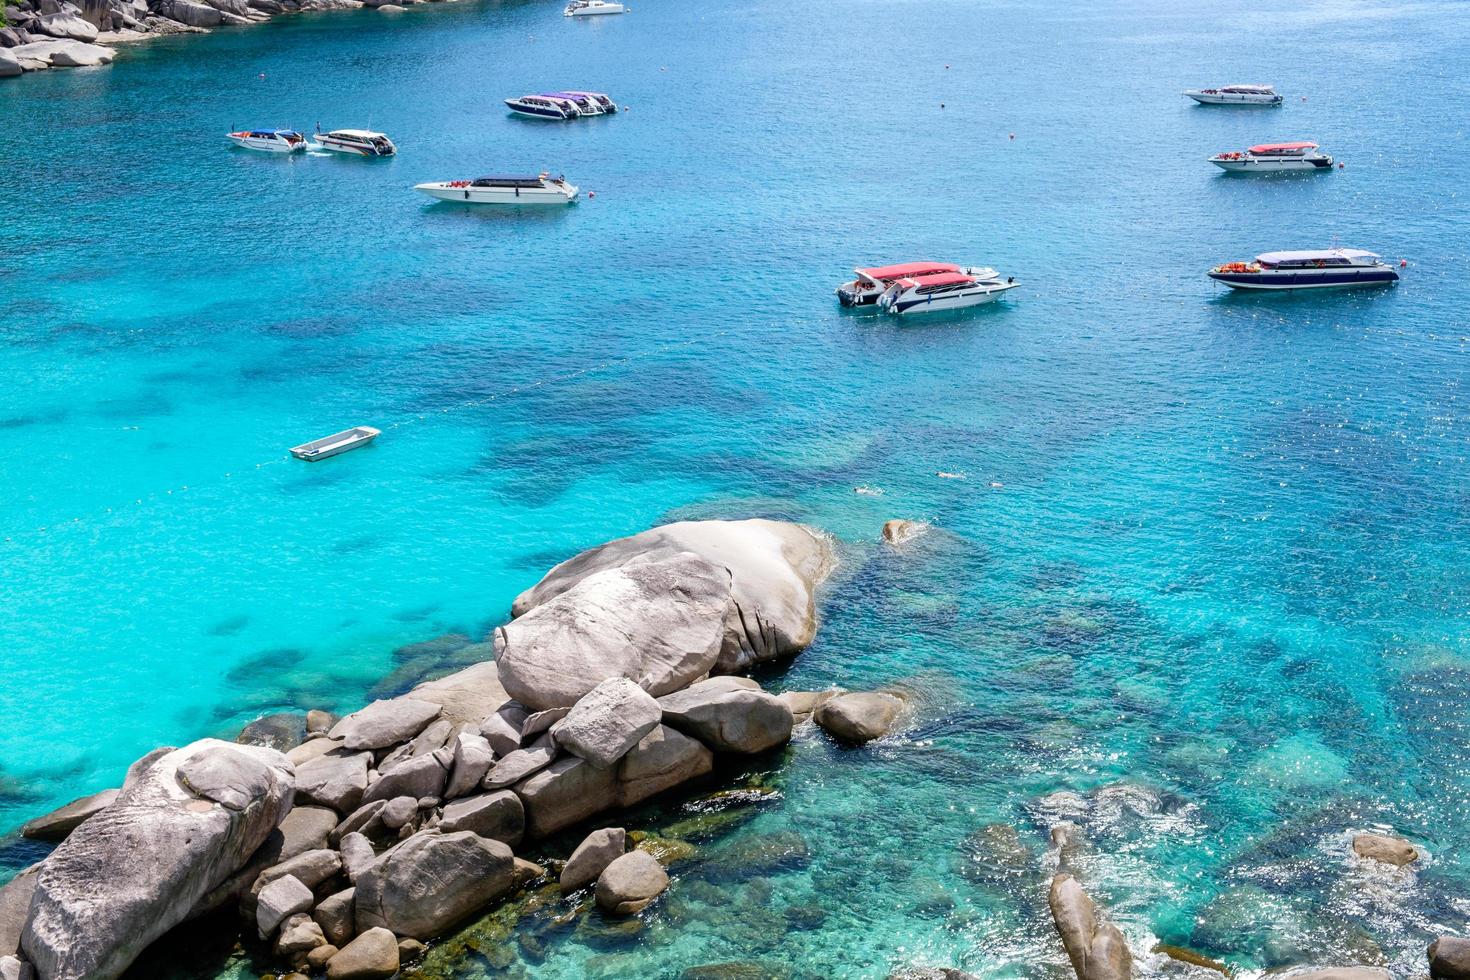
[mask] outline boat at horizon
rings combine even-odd
[[[994,270],[984,269],[981,276],[964,272],[946,272],[902,277],[891,283],[879,298],[878,305],[886,312],[899,315],[956,310],[991,303],[1003,293],[1019,285],[1012,276],[1002,280]]]
[[[307,141],[301,132],[284,129],[275,130],[245,130],[227,134],[227,138],[238,147],[263,152],[288,153],[303,151],[307,148]]]
[[[1345,288],[1390,285],[1400,280],[1399,274],[1376,254],[1365,250],[1342,248],[1270,252],[1260,254],[1251,262],[1233,262],[1218,266],[1207,273],[1209,277],[1234,289],[1280,291],[1302,289]]]
[[[475,179],[432,182],[415,185],[414,190],[439,200],[460,203],[514,205],[561,205],[573,203],[578,195],[578,188],[568,183],[564,177],[551,178],[546,172],[534,177],[490,176]]]
[[[386,134],[372,131],[352,129],[340,129],[325,133],[317,132],[313,137],[316,146],[329,151],[366,157],[388,157],[396,155],[397,147]]]
[[[1226,86],[1185,91],[1183,95],[1201,104],[1208,105],[1276,106],[1283,102],[1283,97],[1275,92],[1273,85],[1246,84],[1233,84]]]
[[[1317,152],[1319,145],[1313,142],[1288,142],[1290,143],[1258,144],[1240,152],[1221,153],[1209,158],[1210,162],[1229,173],[1274,173],[1295,171],[1332,170],[1333,158],[1328,154]]]

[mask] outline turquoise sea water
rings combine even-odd
[[[673,517],[766,515],[814,522],[843,544],[817,643],[771,687],[906,685],[921,707],[903,737],[854,753],[807,732],[766,769],[783,796],[709,848],[805,845],[808,854],[740,875],[719,860],[690,864],[635,936],[587,926],[469,963],[460,974],[670,976],[694,964],[740,959],[787,965],[800,976],[882,977],[901,963],[956,965],[992,977],[1050,975],[1064,964],[1044,909],[1046,827],[1068,814],[1086,830],[1081,876],[1113,908],[1147,973],[1165,971],[1156,938],[1252,968],[1371,961],[1418,970],[1427,937],[1470,916],[1470,760],[1467,491],[1465,203],[1470,15],[1461,3],[1308,2],[1258,11],[1165,4],[635,2],[630,16],[573,22],[552,3],[474,3],[319,15],[131,48],[108,70],[59,71],[0,85],[5,218],[0,227],[0,833],[71,797],[116,783],[128,762],[155,745],[232,732],[262,711],[357,705],[454,658],[411,645],[454,632],[478,639],[550,564],[581,548]],[[853,265],[919,257],[990,263],[1025,283],[993,309],[903,322],[839,310],[830,292]],[[1390,292],[1258,297],[1227,295],[1202,275],[1218,261],[1335,242],[1410,261]],[[435,206],[408,189],[417,181],[541,169],[561,172],[597,196],[552,214]],[[255,155],[226,148],[230,128],[316,125],[386,129],[403,149],[393,161]],[[1262,140],[1318,139],[1346,170],[1264,181],[1221,176],[1203,158]],[[606,90],[632,111],[571,125],[508,118],[501,97],[564,86]],[[1432,854],[1417,874],[1371,875],[1346,858],[1347,831],[1382,823],[1411,836]],[[1231,81],[1273,81],[1288,98],[1279,110],[1198,109],[1178,92]],[[353,423],[387,429],[375,447],[316,466],[283,459],[285,447]],[[898,553],[874,543],[883,519],[930,519],[935,530]],[[0,860],[12,872],[38,852],[7,837]]]

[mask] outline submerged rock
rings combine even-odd
[[[590,549],[554,567],[536,586],[516,598],[511,614],[521,616],[561,595],[592,574],[653,557],[690,553],[729,571],[731,601],[724,615],[723,635],[715,668],[716,673],[738,673],[753,665],[793,654],[811,644],[817,625],[815,591],[835,562],[826,538],[804,525],[758,519],[741,521],[688,521],[665,525]]]
[[[42,864],[22,944],[27,957],[47,980],[105,980],[121,973],[146,946],[183,920],[198,902],[248,861],[290,809],[293,793],[292,770],[284,756],[273,750],[205,739],[164,755],[134,777],[113,803],[77,828]],[[181,769],[208,774],[208,799],[191,792],[180,778]]]
[[[22,835],[27,838],[49,841],[58,841],[63,839],[84,822],[108,805],[116,798],[120,791],[116,789],[108,789],[75,800],[49,813],[26,822],[21,829]]]
[[[904,703],[894,695],[874,692],[861,692],[837,695],[819,706],[814,713],[816,723],[835,738],[854,744],[862,744],[889,734],[899,715]]]
[[[294,712],[282,712],[263,716],[247,724],[236,738],[237,743],[268,747],[284,753],[300,745],[305,740],[307,728],[305,716]]]
[[[687,552],[656,560],[642,559],[585,576],[559,595],[540,603],[496,631],[500,680],[515,699],[535,710],[570,707],[605,679],[628,677],[655,697],[678,690],[714,668],[722,643],[724,618],[730,602],[729,572]]]
[[[611,915],[630,915],[642,910],[669,886],[669,878],[661,864],[649,854],[635,850],[616,858],[598,876],[595,894],[597,905],[605,913]]]
[[[891,545],[902,545],[922,535],[929,530],[930,525],[926,522],[901,519],[891,519],[884,523],[881,534],[883,541]]]
[[[679,974],[679,980],[790,980],[792,972],[789,967],[782,965],[772,965],[748,961],[728,961],[719,963],[704,964],[687,968]]]
[[[1352,845],[1354,851],[1361,857],[1398,867],[1403,867],[1417,860],[1420,854],[1414,846],[1402,838],[1374,833],[1359,833],[1353,838]]]
[[[559,881],[559,887],[564,892],[571,892],[594,881],[611,862],[624,853],[627,836],[624,828],[607,828],[591,832],[575,849],[564,866]]]
[[[443,933],[511,890],[514,883],[514,865],[510,847],[498,841],[487,840],[470,831],[416,834],[383,855],[357,879],[355,898],[356,923],[360,933],[380,926],[399,936],[425,940]]]

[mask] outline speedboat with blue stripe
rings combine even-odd
[[[878,307],[890,313],[903,315],[915,313],[948,311],[990,303],[997,299],[1002,293],[1019,285],[1012,276],[1003,280],[993,270],[985,269],[986,275],[980,276],[964,272],[942,272],[926,275],[908,276],[894,280],[878,299]]]
[[[1281,290],[1364,287],[1389,285],[1399,280],[1399,273],[1374,253],[1358,249],[1333,248],[1329,249],[1271,252],[1259,254],[1253,262],[1233,262],[1209,270],[1209,277],[1234,289]]]

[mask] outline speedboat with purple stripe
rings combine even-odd
[[[1275,290],[1290,290],[1316,288],[1346,288],[1389,285],[1399,280],[1399,273],[1374,253],[1357,249],[1334,248],[1330,249],[1270,252],[1258,255],[1253,262],[1237,262],[1224,264],[1209,271],[1209,277],[1234,289]]]

